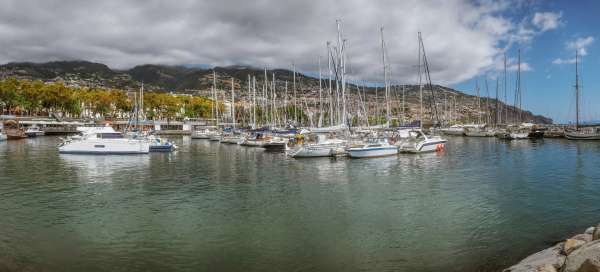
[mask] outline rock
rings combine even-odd
[[[572,252],[580,247],[586,243],[587,242],[583,240],[573,239],[568,239],[564,242],[563,247],[563,254],[568,255]]]
[[[591,261],[587,260],[579,267],[578,272],[600,272],[600,268],[592,263]]]
[[[585,234],[578,234],[570,238],[570,239],[579,240],[586,242],[588,242],[592,241],[592,236],[591,232],[590,234],[583,233]]]
[[[592,234],[592,240],[598,240],[600,237],[600,225],[599,225],[595,227]]]
[[[588,234],[592,235],[594,233],[595,227],[592,226],[592,227],[587,228],[584,233],[584,234]]]
[[[579,272],[600,271],[600,240],[596,240],[585,244],[569,254],[566,259],[564,267],[562,271],[565,272]]]
[[[503,272],[537,272],[544,271],[548,272],[552,271],[556,271],[562,267],[565,262],[565,256],[561,254],[563,247],[563,243],[560,243],[552,247],[536,253],[527,257],[517,264],[507,269],[503,270]],[[551,266],[555,270],[549,270]]]

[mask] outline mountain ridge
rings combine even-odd
[[[69,85],[84,87],[121,89],[129,91],[137,89],[144,85],[145,90],[192,94],[210,96],[210,92],[213,82],[213,69],[217,77],[217,90],[229,90],[231,86],[231,78],[234,78],[234,88],[243,91],[239,94],[243,97],[248,85],[248,76],[256,77],[257,83],[257,93],[261,91],[265,76],[265,69],[244,65],[236,65],[210,68],[190,67],[178,65],[143,64],[127,69],[112,69],[105,64],[81,60],[72,61],[56,61],[39,63],[33,62],[11,62],[0,66],[0,79],[15,77],[20,79],[41,80],[45,82],[62,81]],[[459,101],[459,106],[453,108],[463,119],[473,121],[486,112],[491,113],[496,101],[491,98],[481,98],[481,105],[488,105],[488,110],[476,108],[476,97],[451,88],[439,85],[434,85],[437,94],[435,95],[437,107],[443,106],[448,108],[446,99],[440,106],[440,100],[449,94]],[[319,79],[296,72],[296,84],[297,90],[302,97],[315,100],[318,96]],[[407,104],[404,109],[408,116],[414,119],[417,114],[418,96],[418,86],[412,85],[392,86],[395,91],[393,96],[397,96],[401,87],[405,90]],[[285,69],[266,70],[267,82],[272,83],[274,73],[277,89],[281,91],[287,83],[289,92],[292,93],[293,72]],[[375,98],[376,87],[366,87],[349,84],[349,89],[355,92],[359,89],[368,96],[367,101],[372,104],[382,103],[381,98],[383,91],[379,87],[379,97]],[[525,120],[537,123],[552,123],[552,119],[523,110],[522,114]],[[515,113],[519,111],[512,106],[499,102],[502,107]],[[323,88],[328,87],[328,81],[324,80]],[[428,90],[424,96],[431,98]],[[401,104],[393,107],[402,108]],[[429,102],[423,101],[426,106]],[[400,100],[396,97],[398,104]]]

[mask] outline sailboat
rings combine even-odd
[[[400,152],[413,153],[418,153],[440,151],[444,151],[447,140],[442,138],[439,136],[427,136],[422,129],[422,120],[420,125],[421,129],[413,130],[418,136],[408,142],[404,142],[398,143]],[[432,88],[432,85],[424,46],[420,31],[418,34],[419,44],[419,77],[421,118],[423,119],[423,85],[421,81],[421,72],[426,73],[429,87]],[[420,70],[423,65],[425,67],[424,71]]]
[[[600,140],[600,129],[596,128],[580,128],[580,122],[579,118],[580,114],[580,92],[578,62],[578,51],[576,51],[576,81],[575,85],[576,105],[576,123],[575,130],[571,130],[565,131],[565,137],[570,140]]]

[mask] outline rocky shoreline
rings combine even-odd
[[[551,247],[531,255],[527,257],[517,264],[502,271],[505,272],[600,272],[600,224],[595,227],[590,227],[586,229],[584,233],[576,235]]]

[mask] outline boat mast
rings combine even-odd
[[[232,76],[231,81],[231,95],[232,99],[231,106],[231,116],[233,124],[233,128],[235,131],[236,126],[235,113],[235,104],[234,87],[234,79]]]
[[[579,110],[580,104],[580,87],[579,82],[578,63],[578,52],[576,49],[576,81],[575,85],[576,101],[576,129],[579,129],[579,118],[580,108]]]
[[[213,70],[213,85],[214,103],[216,116],[215,123],[218,130],[219,123],[218,125],[219,119],[219,114],[218,103],[218,99],[216,87],[216,73],[214,69]]]
[[[342,40],[342,36],[341,19],[336,20],[338,35],[338,50],[339,64],[340,68],[339,71],[341,74],[342,101],[342,117],[341,124],[347,124],[347,113],[346,96],[345,65],[345,40]]]
[[[287,105],[288,89],[288,82],[286,79],[285,83],[284,98],[284,125],[287,126],[288,122],[288,109]]]
[[[253,129],[256,129],[256,78],[257,77],[253,76],[253,95]]]
[[[319,73],[319,114],[318,127],[322,127],[323,119],[323,111],[322,92],[322,82],[321,63],[321,58],[319,55],[318,59]]]
[[[499,84],[499,80],[500,79],[496,78],[496,82],[495,97],[495,107],[494,122],[495,126],[498,126],[498,124],[500,117],[500,113],[498,99]]]
[[[419,92],[420,110],[419,117],[419,121],[420,127],[422,130],[423,126],[423,95],[422,74],[422,65],[421,61],[422,53],[421,48],[422,50],[421,43],[421,34],[419,31],[418,34],[419,43],[418,50],[418,74]]]
[[[485,78],[486,96],[486,100],[485,98],[486,103],[485,106],[486,108],[484,112],[486,116],[486,124],[492,123],[491,122],[491,117],[489,103],[489,99],[490,97],[488,83],[487,77]]]
[[[480,88],[479,86],[478,80],[478,78],[476,81],[476,93],[477,97],[478,111],[478,124],[480,124],[482,123],[481,108]]]
[[[519,111],[515,113],[515,123],[520,123],[521,121],[521,82],[520,78],[521,74],[521,61],[520,48],[518,51],[518,67],[517,72],[516,87],[515,96],[514,107]]]
[[[503,103],[505,107],[504,110],[504,121],[507,125],[508,121],[508,107],[506,107],[508,102],[507,97],[507,62],[506,53],[504,53],[504,83],[503,87],[504,93],[504,99]]]
[[[292,63],[293,69],[293,93],[294,115],[294,120],[296,126],[298,123],[297,104],[296,85],[296,70],[295,63]]]
[[[276,106],[276,95],[275,91],[276,87],[275,80],[275,74],[276,73],[272,72],[272,89],[271,87],[272,93],[272,118],[271,116],[272,123],[272,127],[274,127],[277,125]]]
[[[387,122],[386,126],[389,126],[390,117],[390,113],[389,92],[389,87],[386,63],[386,50],[384,38],[384,28],[382,27],[380,28],[381,36],[382,60],[383,68],[383,73],[385,90],[386,108],[386,122]]]
[[[327,42],[327,52],[328,60],[329,80],[329,107],[329,117],[330,121],[328,125],[333,126],[334,122],[333,107],[332,84],[332,74],[331,59],[330,42]]]

